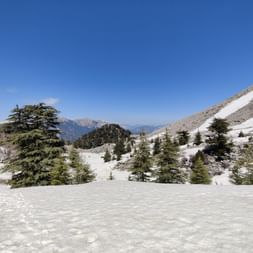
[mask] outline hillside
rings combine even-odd
[[[103,126],[85,135],[84,135],[74,142],[74,146],[78,148],[89,149],[104,145],[104,144],[111,143],[116,143],[120,140],[125,140],[130,138],[131,132],[128,130],[123,129],[123,128],[116,124],[107,124]]]
[[[61,131],[61,136],[64,140],[73,142],[83,135],[88,133],[100,127],[105,124],[106,124],[106,122],[98,120],[85,119],[69,120],[71,119],[61,118],[59,127]]]
[[[208,127],[214,118],[225,118],[233,128],[240,129],[240,125],[248,120],[253,119],[253,86],[247,89],[217,105],[215,105],[208,109],[199,113],[193,115],[162,128],[156,131],[150,135],[151,138],[164,133],[166,127],[171,135],[175,135],[177,131],[182,130],[187,130],[195,134],[198,130],[201,132],[206,132]],[[242,131],[244,128],[242,124]]]
[[[232,186],[218,187],[183,185],[173,185],[151,184],[116,181],[112,182],[99,182],[76,186],[36,187],[11,190],[6,186],[0,186],[1,223],[0,236],[1,240],[0,247],[0,252],[30,253],[34,252],[47,253],[51,252],[60,253],[76,253],[85,252],[100,253],[135,252],[152,253],[156,252],[213,253],[248,253],[252,252],[253,214],[252,204],[253,188],[249,186],[241,187]]]
[[[61,136],[65,141],[69,141],[72,142],[76,140],[82,136],[83,135],[89,133],[98,128],[104,125],[110,123],[101,120],[97,120],[87,119],[86,118],[82,119],[71,120],[66,118],[60,118],[60,123],[59,127],[61,131]],[[131,131],[131,133],[136,134],[140,134],[138,133],[144,132],[148,134],[160,128],[161,128],[161,126],[151,125],[139,125],[121,124],[120,126],[125,129]]]

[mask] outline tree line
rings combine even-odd
[[[21,107],[17,106],[12,111],[8,118],[7,122],[2,126],[1,133],[5,136],[4,140],[5,144],[11,145],[14,149],[5,167],[5,171],[12,172],[12,177],[9,182],[12,188],[20,187],[86,183],[94,180],[95,176],[90,169],[89,165],[83,162],[77,150],[73,147],[68,153],[63,141],[60,137],[60,131],[58,127],[58,111],[54,108],[42,103],[35,105],[28,105]],[[151,153],[150,143],[144,134],[140,134],[140,139],[137,145],[134,145],[134,141],[130,138],[129,133],[123,138],[117,138],[112,154],[107,149],[104,156],[104,161],[108,162],[113,159],[120,161],[122,155],[130,152],[134,148],[133,157],[133,162],[130,172],[129,180],[140,181],[144,182],[151,181],[159,183],[171,183],[180,184],[188,181],[194,184],[208,184],[212,181],[206,165],[206,155],[215,157],[216,161],[220,161],[230,159],[230,154],[233,149],[233,144],[227,136],[229,130],[229,124],[223,119],[214,119],[208,130],[208,134],[204,141],[200,132],[195,133],[193,144],[198,146],[205,142],[206,144],[203,150],[198,152],[192,159],[190,175],[182,167],[179,155],[179,149],[180,145],[188,145],[190,138],[190,134],[186,131],[179,131],[174,139],[166,132],[162,138],[159,137],[152,141],[153,145],[153,149]],[[249,142],[244,146],[240,152],[240,156],[237,160],[231,174],[231,181],[235,184],[253,184],[253,143]],[[241,132],[238,137],[242,137],[245,135]],[[109,178],[113,179],[112,174]]]
[[[14,151],[8,160],[4,170],[12,173],[12,177],[9,183],[12,188],[34,186],[56,185],[67,184],[85,183],[91,181],[95,178],[88,165],[82,163],[78,153],[74,149],[70,153],[70,165],[66,162],[64,142],[60,139],[60,134],[58,118],[58,111],[54,108],[43,103],[35,105],[27,105],[23,107],[16,106],[16,107],[9,116],[6,124],[1,128],[6,137],[5,144],[13,145]]]

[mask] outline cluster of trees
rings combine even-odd
[[[249,143],[245,145],[241,152],[240,156],[233,169],[232,170],[231,179],[232,183],[236,184],[237,185],[252,185],[253,183],[253,144],[251,143]]]
[[[131,133],[129,130],[125,130],[125,129],[116,124],[107,124],[89,133],[84,135],[77,140],[73,143],[75,148],[89,149],[94,148],[101,146],[105,144],[114,143],[119,145],[123,142],[124,144],[128,139],[129,141]]]
[[[190,135],[188,131],[178,131],[176,139],[172,140],[167,132],[161,140],[158,136],[153,142],[153,155],[155,159],[152,159],[148,143],[144,135],[142,136],[134,157],[134,164],[131,170],[132,173],[130,179],[140,181],[147,181],[152,180],[161,183],[184,183],[187,179],[186,173],[180,168],[179,157],[179,146],[188,144],[190,139]],[[233,143],[229,141],[227,134],[229,130],[229,126],[225,119],[215,119],[208,129],[209,133],[206,140],[206,146],[202,153],[200,150],[192,159],[191,171],[189,181],[194,184],[209,184],[211,181],[205,161],[206,154],[212,156],[218,161],[220,161],[228,158],[232,150]],[[194,138],[194,145],[199,145],[203,142],[202,137],[200,132],[197,132]],[[151,170],[151,169],[154,164],[157,169]],[[155,161],[153,165],[152,163],[153,160]]]
[[[1,132],[4,136],[4,140],[5,144],[11,145],[15,150],[8,160],[5,170],[12,172],[12,178],[9,182],[13,188],[19,187],[53,185],[87,183],[93,181],[95,177],[88,165],[81,161],[79,154],[74,147],[70,152],[69,157],[70,163],[65,162],[65,152],[64,143],[60,137],[60,131],[58,127],[58,111],[54,108],[40,103],[36,105],[27,105],[21,108],[17,106],[10,115],[6,124],[2,127]],[[208,155],[215,157],[217,161],[228,159],[233,147],[233,143],[228,139],[229,125],[225,119],[214,119],[213,123],[208,127],[209,133],[205,141],[207,144],[203,152],[199,151],[192,159],[191,172],[189,176],[181,167],[179,160],[179,146],[189,144],[190,134],[186,131],[178,131],[176,139],[172,140],[167,131],[163,138],[156,138],[153,142],[153,149],[151,153],[150,144],[147,140],[145,134],[140,134],[140,140],[134,152],[133,159],[133,163],[129,180],[142,181],[142,182],[153,181],[160,183],[171,183],[178,184],[185,183],[188,177],[189,181],[194,184],[209,184],[211,181],[205,162],[205,156]],[[102,145],[106,143],[116,143],[112,153],[107,149],[104,156],[105,163],[113,159],[120,160],[123,154],[131,152],[133,145],[133,141],[130,136],[131,133],[117,125],[106,125],[81,139],[74,145],[78,147],[89,148]],[[248,143],[242,150],[239,158],[232,171],[231,181],[236,184],[253,184],[253,143]],[[201,133],[197,132],[194,138],[194,145],[199,145],[203,143]],[[243,132],[238,135],[243,138]],[[114,176],[110,175],[111,181]]]
[[[104,158],[104,162],[108,162],[112,160],[115,160],[120,161],[123,155],[132,151],[132,147],[133,143],[129,141],[125,141],[122,139],[115,144],[115,145],[112,152],[110,152],[108,148],[106,149],[105,154],[103,157]]]
[[[76,162],[78,161],[77,154],[74,162],[76,170],[76,174],[73,179],[71,174],[69,172],[69,168],[65,161],[64,153],[65,153],[64,143],[60,138],[60,132],[58,126],[58,111],[54,108],[43,103],[40,103],[36,105],[27,105],[21,108],[17,106],[12,112],[2,130],[7,137],[5,143],[13,146],[15,151],[8,161],[5,170],[12,172],[12,178],[9,182],[13,188],[22,187],[33,186],[56,185],[90,181],[91,178],[89,174],[89,179],[83,181],[76,178],[86,170],[82,166],[79,159],[79,164]]]
[[[131,169],[131,174],[129,180],[141,181],[142,182],[153,181],[159,183],[163,183],[180,184],[185,183],[187,179],[187,175],[184,170],[180,168],[179,155],[179,148],[178,144],[172,141],[167,131],[162,140],[157,137],[154,142],[153,154],[156,159],[153,159],[152,158],[151,151],[147,139],[143,133],[140,137],[140,142],[135,153],[133,165]],[[203,160],[199,154],[197,154],[192,166],[192,171],[190,177],[190,182],[194,184],[208,184],[211,182],[209,174],[207,169],[204,164]],[[155,169],[151,169],[153,165],[155,165]],[[152,163],[155,160],[155,164]]]

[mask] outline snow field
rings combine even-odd
[[[115,180],[128,180],[129,172],[127,171],[121,171],[112,169],[119,163],[119,162],[115,160],[105,163],[103,158],[104,154],[105,153],[97,153],[81,152],[80,155],[84,162],[87,162],[90,166],[91,170],[95,172],[96,176],[96,181],[104,181],[108,180],[111,171]],[[127,154],[122,156],[122,158],[120,162],[124,162],[128,160],[129,158],[129,154]]]
[[[163,253],[204,253],[252,253],[253,225],[253,188],[249,186],[240,187],[232,186],[222,186],[218,187],[185,185],[170,185],[113,181],[71,186],[43,187],[35,187],[23,189],[10,190],[5,186],[0,186],[0,215],[1,219],[0,236],[0,252],[26,253],[35,252],[56,253],[60,252],[73,253],[93,252],[114,253],[122,252]]]
[[[192,133],[196,133],[198,131],[203,132],[207,131],[207,129],[210,125],[213,122],[214,118],[225,118],[244,107],[245,106],[251,102],[253,98],[253,91],[250,91],[250,92],[231,102],[223,108],[217,113],[212,117],[211,117],[207,120],[197,129],[192,132]]]

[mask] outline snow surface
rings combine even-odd
[[[230,115],[234,113],[247,105],[252,101],[253,97],[253,91],[252,91],[231,102],[220,110],[220,111],[213,116],[206,120],[199,128],[194,130],[192,133],[196,133],[198,131],[203,132],[207,131],[207,129],[210,125],[213,122],[214,118],[226,118]]]
[[[91,170],[95,172],[96,176],[96,181],[104,181],[108,180],[111,171],[115,180],[128,180],[129,173],[128,171],[124,171],[116,170],[113,169],[119,162],[115,160],[105,163],[103,157],[105,153],[97,153],[85,152],[81,152],[80,155],[84,162],[87,162],[90,166]],[[128,160],[129,158],[129,154],[127,154],[122,156],[122,158],[120,162],[124,162]]]
[[[231,127],[230,135],[234,137],[238,137],[238,136],[241,131],[245,134],[252,134],[253,132],[253,118],[251,118],[246,121],[242,123]]]
[[[195,154],[199,151],[202,151],[204,147],[204,146],[193,147],[192,145],[188,147],[180,147],[180,152],[181,156],[189,159],[191,157],[195,155],[197,155]]]
[[[230,181],[230,174],[228,170],[225,170],[223,174],[214,176],[212,179],[212,184],[215,185],[232,185],[232,183]]]
[[[6,186],[0,186],[0,253],[8,253],[59,253],[79,253],[88,252],[111,253],[129,252],[158,253],[252,253],[253,223],[253,186],[221,186],[165,185],[159,184],[109,181],[107,182],[97,182],[85,185],[46,187],[37,187],[11,190]]]

